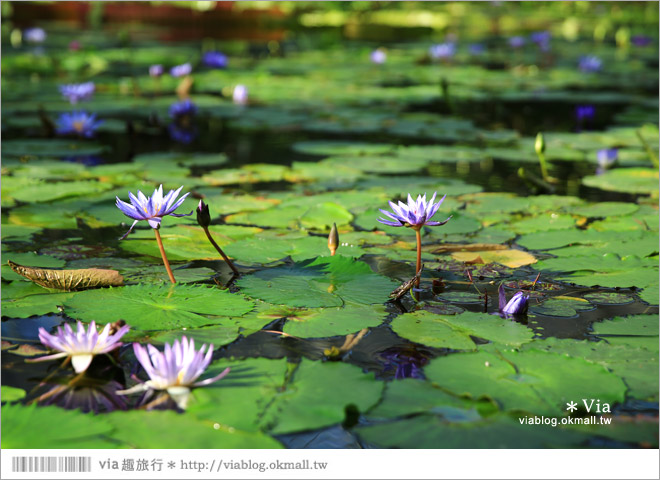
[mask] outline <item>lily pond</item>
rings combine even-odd
[[[181,11],[180,24],[102,21],[112,4],[96,3],[78,23],[30,18],[30,6],[2,2],[2,444],[3,448],[658,448],[658,2],[446,3],[292,2],[255,11],[253,1],[192,10],[182,2],[148,8]],[[196,25],[220,8],[232,14],[224,23]]]

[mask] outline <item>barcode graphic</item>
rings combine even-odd
[[[12,472],[91,472],[91,457],[66,457],[44,456],[22,456],[20,457],[12,457]]]

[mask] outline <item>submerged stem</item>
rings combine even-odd
[[[417,256],[416,269],[415,273],[416,275],[420,272],[421,268],[421,236],[420,229],[415,229],[416,234],[417,248]],[[417,278],[415,282],[415,287],[419,287],[420,282],[420,278]]]
[[[210,232],[207,227],[203,227],[207,237],[210,242],[222,257],[224,260],[236,275],[240,274],[238,270],[227,256],[217,244],[212,237]]]
[[[155,234],[159,248],[163,261],[165,267],[167,271],[169,278],[172,283],[176,283],[173,273],[166,255],[160,234],[158,229],[154,229]]]

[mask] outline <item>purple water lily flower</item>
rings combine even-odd
[[[387,59],[387,55],[384,49],[380,48],[378,48],[370,53],[370,61],[375,64],[383,64],[385,63]]]
[[[68,99],[71,104],[77,104],[79,101],[88,100],[92,97],[95,91],[95,85],[92,81],[79,84],[70,84],[60,85],[59,89],[63,96]]]
[[[586,56],[582,56],[579,61],[578,68],[583,72],[588,73],[592,73],[600,71],[602,67],[602,62],[599,57],[592,55],[588,55]]]
[[[644,35],[633,35],[631,38],[631,42],[634,46],[639,47],[645,47],[651,44],[652,42],[652,38]]]
[[[163,66],[159,64],[154,64],[156,65],[151,65],[149,68],[149,75],[154,78],[157,78],[163,75],[164,71],[164,70]]]
[[[29,43],[43,43],[47,37],[46,33],[43,29],[38,27],[33,27],[35,28],[30,28],[26,29],[22,32],[22,36],[25,41]]]
[[[59,135],[75,135],[86,138],[91,138],[94,136],[96,128],[104,122],[100,121],[96,121],[96,114],[89,114],[83,111],[76,111],[78,112],[64,113],[60,115],[56,122],[57,126],[56,133]]]
[[[383,371],[388,373],[394,370],[394,379],[400,379],[409,378],[424,379],[423,368],[429,362],[429,358],[419,352],[412,350],[403,351],[395,349],[389,349],[379,355],[384,360]]]
[[[170,74],[174,77],[180,77],[188,75],[192,72],[192,67],[190,63],[187,63],[175,66],[170,69]]]
[[[444,221],[440,222],[430,220],[435,214],[446,197],[446,195],[435,204],[436,193],[435,191],[430,201],[426,202],[426,195],[419,195],[416,201],[408,193],[408,201],[407,205],[400,201],[396,204],[389,200],[389,204],[392,209],[393,213],[379,208],[379,211],[392,220],[380,218],[376,219],[383,224],[395,227],[409,227],[419,231],[423,225],[432,226],[437,226],[446,224],[451,218],[451,216]]]
[[[471,44],[468,48],[470,54],[473,55],[481,55],[485,53],[486,49],[484,45],[479,43],[474,43],[476,44]]]
[[[179,125],[175,122],[173,122],[168,125],[168,133],[171,139],[177,142],[182,144],[187,145],[193,142],[196,138],[198,134],[197,130],[194,126],[190,127],[191,126],[186,127]]]
[[[455,44],[450,42],[440,44],[432,45],[429,49],[429,54],[432,59],[437,60],[447,59],[453,57],[455,54],[456,49]]]
[[[527,313],[529,296],[521,291],[517,292],[507,303],[503,284],[500,284],[498,291],[499,297],[499,309],[502,314],[507,315],[521,315]]]
[[[595,107],[592,105],[577,105],[575,108],[575,116],[578,122],[582,122],[586,120],[592,120],[595,116]]]
[[[70,325],[65,323],[64,330],[59,326],[56,335],[51,335],[43,328],[39,328],[39,339],[45,346],[61,352],[31,360],[33,362],[50,360],[59,358],[70,357],[72,365],[76,373],[80,373],[86,370],[91,363],[94,355],[108,353],[121,345],[120,339],[131,328],[127,325],[122,326],[116,333],[110,335],[111,324],[107,324],[99,335],[94,321],[90,322],[88,330],[78,320],[77,325],[77,332],[74,333]]]
[[[232,95],[233,103],[239,105],[246,105],[248,102],[248,90],[246,86],[240,84],[235,86]]]
[[[195,104],[189,99],[186,99],[180,102],[176,102],[171,105],[169,109],[169,116],[176,119],[183,116],[192,116],[196,114],[197,108]]]
[[[181,408],[185,408],[188,396],[192,388],[208,385],[221,379],[229,373],[229,367],[214,377],[200,381],[196,381],[204,372],[212,360],[213,348],[212,344],[207,347],[205,343],[199,350],[195,349],[194,341],[183,336],[181,341],[175,340],[172,345],[165,344],[163,353],[150,344],[146,348],[136,343],[133,346],[136,357],[149,377],[147,381],[131,388],[117,393],[126,394],[150,390],[167,391]]]
[[[618,149],[614,148],[609,149],[604,149],[598,150],[597,155],[597,159],[598,167],[596,172],[597,176],[603,173],[610,167],[615,164],[618,159]]]
[[[530,35],[530,40],[538,46],[540,50],[545,52],[550,50],[550,46],[551,34],[549,31],[538,31],[540,32],[535,32]]]
[[[204,53],[202,60],[205,65],[209,67],[219,69],[223,69],[227,67],[228,63],[228,57],[224,54],[218,51],[209,51]]]
[[[136,224],[142,220],[147,220],[151,228],[159,230],[162,217],[168,215],[179,217],[192,215],[192,211],[187,214],[177,214],[173,213],[183,202],[190,192],[184,194],[178,201],[177,198],[183,186],[176,190],[171,190],[164,196],[161,184],[158,189],[156,189],[151,197],[146,197],[142,192],[138,190],[137,197],[130,192],[128,194],[131,204],[125,202],[116,197],[116,206],[127,216],[135,220],[126,234],[119,239],[121,240],[126,238]]]
[[[524,46],[526,42],[524,37],[520,36],[513,36],[508,39],[509,46],[516,49],[520,48]]]

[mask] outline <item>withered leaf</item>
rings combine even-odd
[[[23,276],[41,286],[47,288],[65,291],[74,291],[101,287],[114,286],[124,286],[123,278],[118,271],[106,269],[89,268],[87,269],[65,270],[45,269],[37,267],[22,266],[11,261],[7,261],[13,271]]]

